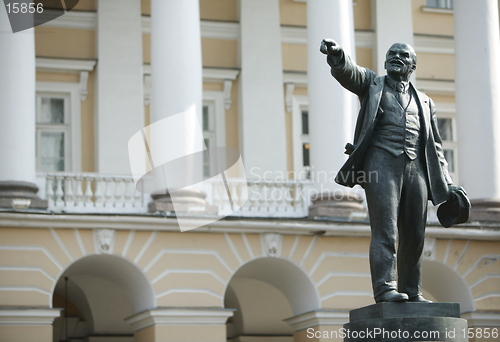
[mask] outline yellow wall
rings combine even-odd
[[[454,96],[440,95],[435,95],[431,92],[428,92],[427,95],[429,95],[435,103],[442,102],[449,103],[453,103],[455,102],[455,98]],[[438,110],[439,112],[439,108],[435,108]]]
[[[306,7],[307,9],[306,3],[299,2],[295,2],[292,0],[280,0],[280,19],[282,25],[301,26],[307,26],[307,12]]]
[[[356,30],[372,30],[371,13],[371,0],[356,0],[353,8],[354,22],[354,26]]]
[[[359,65],[370,69],[373,70],[373,50],[368,48],[356,48],[356,63]]]
[[[413,10],[413,28],[415,34],[424,34],[435,35],[454,36],[454,27],[453,14],[449,13],[431,13],[422,11],[422,7],[426,5],[426,0],[412,0]]]
[[[238,59],[238,42],[231,40],[227,40],[207,38],[202,38],[202,52],[203,66],[218,67],[233,68],[237,68],[239,64]]]
[[[90,59],[96,58],[96,36],[94,30],[74,29],[39,26],[35,28],[35,46],[36,56],[47,57],[69,58]]]
[[[52,341],[53,332],[52,330],[52,326],[25,326],[0,326],[0,337],[1,341],[10,342],[47,342]]]
[[[64,82],[79,83],[80,79],[80,77],[78,73],[67,73],[47,72],[37,72],[36,75],[36,81],[51,82]]]
[[[141,13],[144,15],[150,15],[151,11],[151,1],[149,0],[141,0]]]
[[[418,78],[425,79],[452,80],[455,78],[455,64],[453,55],[446,54],[440,54],[418,53],[418,60],[416,73]]]
[[[200,18],[203,20],[233,21],[238,21],[239,17],[238,10],[238,0],[200,0]]]
[[[282,46],[282,57],[283,69],[289,71],[307,71],[307,45],[303,44],[295,44],[284,43]]]
[[[143,63],[149,64],[150,62],[151,64],[151,35],[149,34],[142,34],[143,55]]]

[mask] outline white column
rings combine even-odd
[[[151,123],[173,115],[184,112],[194,105],[196,109],[197,116],[201,124],[202,96],[202,68],[199,5],[197,0],[188,0],[178,1],[152,0],[151,64],[152,84],[152,106]]]
[[[29,29],[13,34],[5,8],[2,3],[0,7],[0,144],[0,181],[18,181],[35,182],[35,60],[34,29]]]
[[[262,176],[266,171],[277,172],[283,172],[287,170],[283,72],[282,62],[279,0],[240,0],[240,24],[241,30],[240,53],[241,58],[240,95],[240,146],[246,169],[247,176],[253,178]]]
[[[140,2],[133,0],[98,0],[97,15],[97,37],[98,57],[96,82],[97,86],[96,115],[95,114],[96,171],[103,173],[110,173],[125,174],[130,172],[128,152],[128,139],[144,126],[144,107],[143,90],[141,13]]]
[[[464,186],[471,199],[500,199],[500,103],[498,94],[500,94],[500,48],[498,6],[497,0],[479,0],[475,1],[461,0],[454,1],[455,38],[456,101],[457,114],[458,142],[458,154],[460,185]]]
[[[149,211],[157,211],[196,212],[205,211],[204,193],[196,189],[202,187],[195,185],[203,181],[203,164],[200,152],[204,150],[202,126],[202,63],[199,6],[198,0],[169,1],[161,0],[152,0],[151,67],[152,88],[151,103],[151,124],[145,133],[151,153],[152,168],[155,173],[154,202],[150,203]],[[181,221],[177,220],[183,230]],[[177,159],[178,163],[170,163]]]
[[[412,4],[412,0],[376,0],[372,2],[372,15],[375,31],[376,40],[375,63],[376,72],[379,74],[384,74],[384,64],[387,51],[391,45],[397,42],[403,42],[413,46],[414,40],[413,41]],[[415,81],[415,72],[412,76],[412,81]]]
[[[352,142],[353,133],[354,103],[354,96],[342,87],[330,74],[330,68],[326,62],[326,56],[319,51],[321,41],[325,38],[332,38],[340,44],[346,53],[355,59],[352,0],[314,0],[307,3],[308,18],[308,82],[310,142],[310,152],[313,180],[317,182],[320,191],[330,191],[341,188],[332,180],[345,161],[344,147],[347,142]]]

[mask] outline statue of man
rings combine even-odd
[[[354,144],[346,144],[346,152],[350,156],[335,178],[337,183],[351,187],[359,183],[365,190],[371,226],[370,266],[375,302],[428,302],[421,294],[421,258],[423,249],[428,199],[436,205],[449,199],[450,193],[456,189],[449,175],[438,130],[434,104],[429,97],[415,89],[409,80],[412,73],[416,68],[416,55],[414,49],[406,43],[395,43],[387,51],[385,65],[387,76],[377,76],[373,71],[356,65],[334,40],[324,39],[319,50],[325,54],[333,76],[341,85],[358,96],[361,104],[355,131]],[[396,258],[396,239],[399,239]]]

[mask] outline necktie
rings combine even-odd
[[[404,110],[406,111],[410,101],[410,99],[407,89],[405,92],[405,84],[401,82],[399,82],[396,87],[397,93],[397,98],[401,105]]]

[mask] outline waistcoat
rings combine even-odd
[[[383,149],[396,156],[398,156],[404,153],[412,160],[416,159],[419,153],[420,137],[420,119],[418,106],[415,100],[416,97],[411,88],[408,92],[410,96],[410,101],[405,109],[398,99],[396,91],[390,86],[386,84],[383,91],[380,105],[382,112],[375,128],[374,137],[372,145]]]

